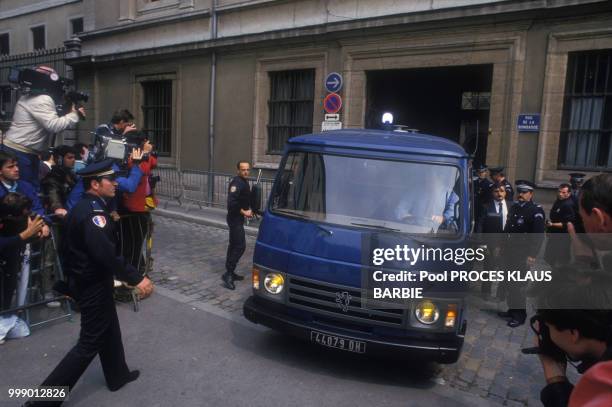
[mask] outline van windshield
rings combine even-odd
[[[461,180],[459,168],[451,165],[397,161],[302,152],[290,152],[287,157],[283,172],[275,186],[271,202],[271,212],[320,222],[372,229],[412,233],[457,234],[459,229],[461,212]]]

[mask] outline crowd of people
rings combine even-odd
[[[84,180],[89,165],[101,162],[89,154],[90,147],[82,144],[73,146],[62,145],[51,148],[37,155],[39,169],[35,172],[26,172],[25,178],[20,164],[19,155],[4,143],[0,150],[0,212],[2,240],[8,242],[2,245],[0,255],[2,272],[2,310],[8,309],[13,302],[18,273],[21,268],[21,257],[25,243],[44,244],[36,241],[27,231],[28,221],[32,226],[41,225],[36,237],[44,239],[49,236],[51,226],[55,228],[56,246],[60,247],[67,218],[72,209],[88,194]],[[151,224],[150,211],[155,205],[155,197],[149,180],[156,165],[156,159],[152,152],[153,147],[148,140],[141,140],[142,148],[134,148],[125,163],[109,161],[115,173],[118,195],[108,202],[108,208],[117,230],[122,236],[119,252],[127,258],[128,262],[145,273],[145,264],[141,250],[144,240],[150,233]],[[110,128],[118,132],[134,119],[128,110],[120,110],[113,115],[110,124],[103,124],[96,132]],[[44,275],[42,280],[48,282],[41,290],[49,294],[55,276]],[[16,237],[22,235],[21,244],[16,246]],[[36,183],[32,182],[32,175],[36,173]],[[49,268],[41,268],[43,273],[49,272]],[[134,126],[129,126],[130,132],[135,130]],[[76,170],[79,161],[81,169]]]
[[[531,319],[531,327],[536,335],[536,349],[542,365],[546,384],[541,393],[541,402],[547,407],[584,406],[612,406],[612,274],[612,174],[601,174],[584,181],[585,174],[572,172],[569,183],[562,183],[558,186],[556,199],[547,218],[542,207],[533,202],[534,185],[527,181],[516,181],[517,201],[508,198],[514,191],[503,175],[503,168],[495,168],[491,173],[496,174],[489,179],[487,167],[482,166],[477,170],[478,176],[474,183],[474,197],[477,233],[494,234],[495,238],[487,239],[491,256],[489,262],[494,263],[500,259],[507,266],[525,269],[535,266],[536,256],[545,240],[544,258],[553,271],[555,283],[533,293],[537,308]],[[527,316],[525,307],[518,308],[516,304],[525,304],[525,286],[520,284],[509,287],[506,292],[497,293],[499,299],[506,299],[510,308],[507,312],[499,312],[500,316],[509,319],[508,325],[513,328],[523,324]],[[575,386],[567,379],[567,362],[578,362],[577,371],[583,374]],[[482,284],[482,295],[491,297],[491,284]]]
[[[553,267],[569,262],[570,240],[568,233],[568,225],[582,225],[579,209],[578,192],[585,175],[581,173],[571,173],[571,183],[561,183],[558,188],[557,197],[547,217],[542,206],[534,202],[535,184],[526,180],[516,180],[516,195],[511,183],[506,178],[502,167],[489,168],[482,166],[477,169],[477,177],[473,185],[475,213],[475,232],[487,236],[496,236],[486,239],[490,244],[489,267],[502,265],[517,270],[528,270],[536,264],[536,258],[542,246],[546,240],[545,259]],[[500,317],[508,319],[508,326],[515,328],[525,323],[526,317],[526,309],[520,305],[524,302],[523,288],[518,283],[501,287],[496,296],[501,300],[505,299],[510,307],[507,311],[499,313]],[[492,299],[490,284],[482,284],[482,295],[488,299]],[[544,239],[545,232],[549,237]]]
[[[109,389],[114,391],[138,377],[138,371],[129,371],[125,360],[114,300],[114,290],[118,279],[144,297],[152,293],[153,285],[147,276],[142,250],[143,242],[151,232],[150,210],[156,206],[152,173],[158,162],[151,143],[134,125],[134,116],[126,109],[116,111],[109,122],[98,126],[94,144],[54,145],[55,134],[76,124],[86,113],[83,107],[73,106],[67,114],[58,115],[57,102],[48,91],[49,86],[30,87],[18,100],[10,127],[2,136],[0,147],[0,317],[20,308],[16,300],[17,277],[21,270],[22,258],[26,245],[44,247],[51,237],[58,248],[57,255],[63,271],[63,280],[53,286],[54,290],[75,300],[81,314],[81,334],[77,343],[43,383],[48,386],[73,386],[95,356],[99,354]],[[108,159],[103,140],[119,140],[126,150],[125,157]],[[34,70],[43,76],[42,85],[58,81],[59,76],[50,67],[38,67]],[[54,275],[46,275],[40,280],[49,282],[42,290],[51,293]],[[40,267],[41,275],[55,268]]]
[[[22,254],[26,244],[42,244],[51,234],[58,239],[59,259],[65,273],[62,293],[74,299],[81,311],[81,333],[77,343],[41,385],[73,387],[95,356],[99,354],[108,388],[113,392],[139,377],[139,371],[127,368],[114,300],[115,278],[137,289],[143,298],[153,293],[153,285],[146,275],[141,249],[151,230],[150,210],[156,206],[152,173],[157,164],[152,144],[135,128],[133,115],[126,109],[116,111],[109,122],[96,128],[96,139],[118,139],[133,147],[123,159],[106,159],[102,146],[82,144],[51,146],[52,135],[76,124],[86,113],[84,108],[75,106],[65,115],[58,116],[55,101],[42,89],[33,89],[19,98],[10,128],[3,136],[0,146],[0,311],[11,310],[15,305],[15,295]],[[573,263],[582,263],[588,271],[563,276],[567,281],[539,298],[537,312],[531,319],[547,386],[542,390],[541,399],[545,406],[612,405],[612,308],[609,300],[612,278],[605,273],[612,269],[612,255],[603,252],[611,250],[612,216],[612,174],[601,174],[584,182],[585,174],[573,173],[569,182],[558,185],[557,198],[548,215],[534,200],[536,185],[526,180],[515,181],[516,192],[501,167],[489,168],[481,166],[473,185],[475,222],[475,232],[500,236],[489,241],[490,261],[503,257],[508,268],[527,269],[534,266],[545,234],[566,239],[549,238],[544,253],[545,260],[556,270]],[[225,287],[232,290],[243,277],[235,273],[236,265],[245,250],[244,220],[254,216],[247,177],[250,169],[248,162],[237,162],[237,174],[228,187],[228,225],[230,234],[225,273],[222,278]],[[526,323],[525,291],[522,285],[514,285],[498,295],[507,300],[509,311],[499,313],[512,329]],[[583,362],[579,370],[585,373],[574,387],[566,378],[567,359]],[[571,298],[592,300],[586,308],[574,309],[561,306]],[[53,80],[55,74],[50,68],[38,67],[38,71]],[[482,293],[491,297],[491,284],[482,284]],[[47,403],[31,402],[27,405],[55,405],[61,402]]]

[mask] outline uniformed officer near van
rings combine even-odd
[[[512,185],[506,178],[504,173],[505,169],[504,167],[490,167],[489,170],[491,178],[494,183],[499,183],[503,184],[506,190],[506,199],[510,201],[514,201],[514,191]]]
[[[476,170],[477,177],[474,183],[473,190],[474,196],[475,219],[477,222],[484,213],[483,209],[486,204],[493,198],[492,191],[494,184],[488,176],[488,167],[484,165],[480,165]]]
[[[66,221],[65,234],[61,247],[64,270],[71,297],[75,299],[81,309],[81,329],[78,342],[44,381],[42,386],[68,386],[71,390],[97,354],[99,355],[107,386],[112,391],[118,390],[126,384],[137,379],[139,375],[139,370],[130,371],[126,363],[119,324],[113,294],[114,278],[124,281],[133,286],[137,287],[142,297],[148,296],[153,290],[152,282],[127,263],[119,256],[114,225],[107,207],[108,202],[114,197],[117,184],[114,180],[115,175],[111,160],[92,164],[77,173],[82,176],[87,195],[73,208]],[[30,401],[28,405],[48,405]]]
[[[234,281],[242,281],[244,277],[235,273],[236,265],[246,249],[246,243],[244,227],[244,222],[245,218],[253,218],[253,212],[250,207],[250,197],[251,193],[250,186],[247,179],[250,171],[250,164],[245,161],[239,161],[237,165],[238,174],[231,181],[229,185],[227,206],[228,210],[227,217],[227,222],[229,230],[229,243],[227,251],[226,264],[226,272],[223,274],[222,279],[225,287],[231,290],[235,289]]]
[[[547,231],[548,235],[545,253],[545,260],[552,266],[567,264],[570,260],[570,240],[567,231],[567,223],[575,224],[576,220],[576,213],[574,203],[571,197],[571,186],[566,183],[561,183],[558,189],[557,198],[550,211],[549,219],[546,223]]]
[[[531,269],[535,264],[537,254],[542,244],[545,228],[545,214],[542,206],[533,202],[535,186],[532,182],[519,179],[516,183],[518,200],[510,209],[504,232],[509,234],[507,244],[504,248],[504,261],[508,270],[519,270],[523,273]],[[526,318],[525,297],[522,284],[515,282],[509,282],[507,292],[508,311],[499,313],[501,317],[509,319],[508,326],[514,328],[524,324]]]
[[[582,173],[570,173],[571,199],[574,206],[574,211],[576,215],[576,219],[573,223],[576,232],[581,233],[585,233],[585,229],[582,220],[580,216],[579,205],[579,197],[581,188],[586,174]]]

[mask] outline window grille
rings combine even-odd
[[[7,33],[3,33],[5,34],[0,34],[0,56],[5,55],[9,55],[10,53],[9,38],[9,34]]]
[[[33,49],[36,50],[45,49],[46,47],[45,30],[45,26],[37,26],[39,27],[35,27],[31,28]]]
[[[159,80],[142,82],[143,94],[143,103],[142,107],[144,124],[143,130],[148,136],[160,156],[170,156],[172,152],[171,150],[172,120],[172,80]]]
[[[463,92],[462,97],[462,101],[461,106],[462,110],[490,110],[490,92]]]
[[[611,145],[612,123],[612,50],[573,52],[568,54],[568,65],[564,97],[564,101],[559,158],[559,164],[560,168],[573,169],[596,170],[612,169],[612,150]]]
[[[76,18],[71,20],[71,34],[73,35],[77,35],[83,32],[84,31],[84,27],[83,18]]]
[[[270,72],[271,93],[268,103],[269,108],[268,135],[268,153],[276,154],[282,152],[285,144],[289,138],[312,132],[314,101],[314,87],[315,69],[307,70],[299,70]]]

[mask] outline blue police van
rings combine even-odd
[[[295,137],[288,141],[260,227],[253,259],[253,295],[244,303],[244,315],[249,320],[326,347],[357,353],[394,355],[403,354],[443,363],[454,363],[459,357],[467,324],[463,299],[464,287],[446,284],[437,296],[434,288],[429,297],[407,302],[406,306],[367,307],[364,276],[372,269],[371,256],[373,247],[393,247],[397,244],[438,248],[459,247],[467,243],[471,226],[470,183],[470,158],[462,147],[448,139],[414,132],[383,130],[357,130],[347,129]],[[414,264],[414,268],[434,272],[445,264],[423,262]]]

